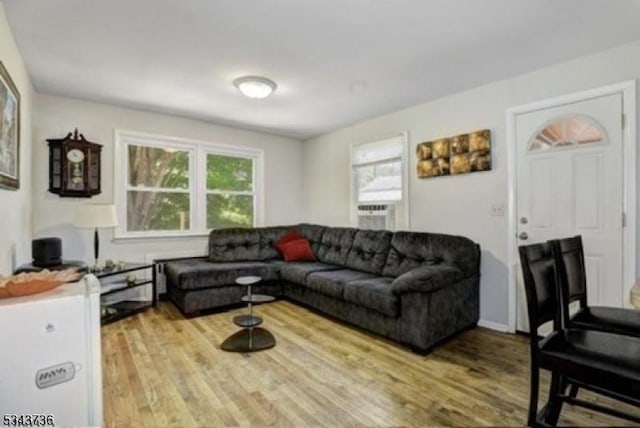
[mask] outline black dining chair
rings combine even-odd
[[[616,333],[640,338],[640,311],[633,309],[588,305],[586,273],[583,245],[581,236],[567,238],[550,241],[558,269],[559,280],[561,288],[561,301],[564,325],[568,328],[578,328]],[[578,300],[579,307],[576,313],[571,315],[569,311],[569,305]]]
[[[640,415],[634,415],[615,408],[565,395],[566,385],[571,384],[640,407],[640,338],[592,330],[564,328],[560,299],[560,287],[558,283],[558,273],[550,242],[519,247],[519,251],[527,301],[528,315],[530,327],[530,349],[531,375],[528,426],[555,426],[565,402],[629,420],[640,424]],[[552,372],[547,404],[538,412],[539,373],[541,368]],[[537,328],[549,321],[553,322],[553,331],[547,336],[542,338],[537,335]]]

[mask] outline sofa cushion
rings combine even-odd
[[[316,261],[315,257],[312,251],[308,240],[302,238],[300,239],[295,239],[285,243],[281,247],[283,257],[286,262],[293,262]]]
[[[381,274],[385,264],[391,241],[392,233],[388,231],[364,230],[358,230],[355,235],[351,249],[348,254],[346,261],[345,266],[355,269],[376,274]]]
[[[378,277],[374,278],[357,280],[349,282],[345,285],[343,297],[347,301],[376,311],[390,317],[397,317],[399,314],[399,299],[392,291],[390,285],[394,278],[386,277]]]
[[[274,244],[281,239],[292,228],[283,226],[276,226],[274,227],[256,228],[260,236],[259,249],[259,260],[267,260],[276,259],[280,257],[278,252]]]
[[[300,235],[309,240],[312,250],[316,256],[319,250],[322,238],[324,232],[327,227],[319,225],[309,224],[303,223],[294,227]]]
[[[225,229],[212,230],[209,237],[209,260],[213,262],[222,262],[253,261],[260,260],[260,234],[257,229],[229,228]]]
[[[348,269],[314,272],[307,276],[306,285],[308,288],[323,294],[338,298],[343,298],[344,285],[349,282],[361,279],[366,279],[375,278],[375,276],[369,273]]]
[[[302,239],[306,239],[295,230],[296,229],[291,229],[283,236],[279,239],[273,243],[274,248],[279,252],[282,257],[283,255],[283,246],[288,243],[295,240]]]
[[[357,230],[353,228],[331,227],[325,229],[319,246],[315,253],[318,260],[325,263],[344,265],[348,254],[352,247],[353,241]]]
[[[306,280],[308,275],[314,272],[317,272],[342,269],[342,267],[318,262],[293,262],[289,263],[282,263],[280,269],[280,277],[285,280],[298,284],[306,284]]]
[[[185,290],[193,290],[205,288],[228,286],[235,283],[236,278],[243,276],[258,276],[265,280],[278,280],[279,265],[272,263],[255,261],[251,262],[233,262],[213,263],[200,259],[198,260],[183,260],[165,263],[165,273],[169,280],[178,288]]]
[[[436,291],[448,285],[455,283],[465,278],[463,272],[455,266],[440,264],[438,265],[431,265],[421,266],[405,273],[394,279],[391,285],[392,292],[397,295],[406,293],[415,292],[428,293]]]
[[[382,272],[383,276],[397,277],[420,266],[445,264],[456,267],[462,271],[465,277],[479,275],[479,268],[480,256],[478,246],[468,238],[450,235],[413,232],[395,232],[391,239],[391,246]]]

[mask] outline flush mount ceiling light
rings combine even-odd
[[[276,83],[269,79],[258,76],[245,76],[239,78],[234,81],[234,85],[246,96],[252,98],[267,98],[277,87]]]

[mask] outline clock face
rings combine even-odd
[[[85,157],[84,153],[81,150],[77,149],[72,149],[67,152],[67,158],[70,162],[77,163],[78,163],[83,161]]]

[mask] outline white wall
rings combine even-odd
[[[12,273],[16,260],[19,265],[22,260],[30,259],[31,249],[31,179],[30,175],[32,132],[32,103],[34,91],[28,74],[7,22],[1,3],[0,6],[0,59],[10,75],[20,94],[21,100],[20,113],[21,117],[20,138],[20,187],[18,191],[0,189],[0,275],[8,275]]]
[[[402,131],[408,131],[411,154],[417,143],[485,128],[492,130],[493,171],[420,180],[415,176],[416,160],[412,155],[410,165],[410,222],[412,230],[457,234],[467,236],[479,243],[482,249],[481,284],[481,320],[506,326],[508,319],[507,291],[508,273],[507,217],[492,217],[490,213],[492,204],[507,204],[507,187],[506,109],[521,104],[640,77],[640,41],[630,44],[494,83],[353,125],[307,141],[304,146],[305,184],[305,217],[308,221],[345,226],[349,221],[349,144],[364,142]]]
[[[265,170],[265,225],[290,224],[302,221],[302,143],[297,140],[232,128],[194,120],[71,99],[38,94],[35,99],[32,178],[33,182],[33,228],[35,237],[58,236],[63,240],[63,258],[68,259],[79,259],[89,262],[93,260],[93,231],[86,229],[78,229],[72,225],[77,205],[85,203],[114,203],[114,129],[121,129],[226,144],[263,149]],[[102,193],[90,199],[62,198],[48,192],[48,148],[46,139],[63,137],[76,127],[89,140],[103,145],[102,154]],[[126,240],[113,241],[113,229],[100,230],[100,258],[102,262],[107,259],[134,261],[145,261],[145,255],[172,252],[195,251],[205,255],[206,237]]]
[[[58,197],[47,192],[48,171],[46,138],[60,138],[76,127],[90,140],[103,144],[103,192],[91,202],[113,202],[113,129],[117,128],[208,141],[257,147],[265,150],[266,192],[265,224],[286,224],[305,221],[346,226],[349,222],[349,144],[370,141],[402,131],[408,131],[411,153],[418,142],[484,128],[492,130],[493,170],[469,175],[418,180],[415,175],[415,158],[411,157],[410,168],[411,229],[465,235],[481,244],[482,250],[481,318],[487,322],[507,324],[507,217],[490,217],[491,204],[507,204],[507,178],[505,124],[505,109],[538,100],[640,77],[640,42],[634,43],[477,88],[357,124],[301,143],[295,140],[210,124],[205,122],[46,95],[36,96],[0,5],[0,57],[22,95],[21,159],[21,189],[16,192],[0,189],[0,274],[11,272],[14,258],[19,264],[30,260],[30,241],[32,237],[57,236],[62,237],[64,258],[91,260],[91,231],[77,229],[71,225],[76,206],[86,200]],[[112,242],[113,231],[102,232],[102,258],[144,260],[144,254],[162,252],[204,250],[206,238],[124,241]]]

